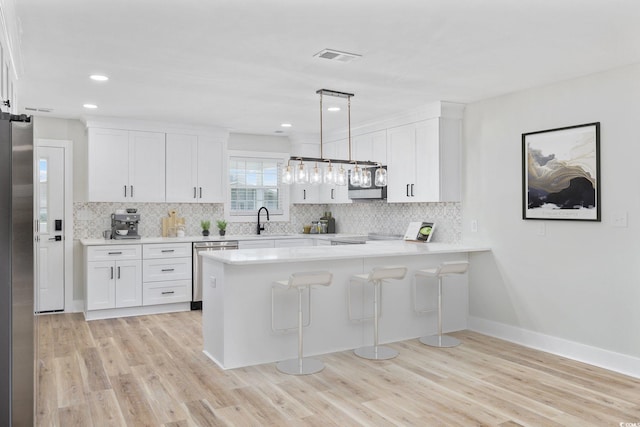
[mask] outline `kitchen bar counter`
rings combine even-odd
[[[405,265],[408,269],[407,277],[400,281],[391,281],[382,286],[382,313],[380,321],[380,343],[394,342],[432,334],[437,331],[436,294],[437,282],[421,280],[418,287],[416,303],[419,309],[429,307],[435,310],[426,314],[416,314],[413,310],[412,289],[415,270],[433,267],[444,261],[467,260],[469,253],[490,250],[485,247],[431,243],[399,242],[377,242],[358,245],[263,249],[250,249],[203,254],[203,330],[205,354],[225,369],[268,363],[297,357],[297,333],[285,334],[273,332],[271,328],[271,290],[274,280],[285,280],[294,272],[326,270],[333,273],[333,280],[330,286],[312,290],[312,324],[304,330],[304,351],[307,356],[347,350],[373,343],[372,321],[349,321],[347,299],[351,275],[369,272],[374,267],[388,265]],[[468,311],[468,285],[467,274],[447,278],[444,291],[443,315],[444,331],[466,330]],[[276,293],[274,305],[276,327],[294,327],[297,323],[296,292]],[[354,285],[352,291],[352,309],[354,317],[366,317],[372,314],[372,286]]]
[[[300,234],[277,234],[245,235],[225,235],[227,236],[211,235],[206,237],[202,236],[168,237],[143,237],[140,239],[104,239],[100,238],[86,239],[81,239],[80,243],[85,246],[113,245],[134,244],[176,243],[206,242],[211,241],[230,241],[253,240],[273,240],[300,238],[304,238],[321,239],[326,240],[337,237],[350,237],[354,234]]]
[[[487,247],[438,243],[431,243],[396,241],[375,241],[362,244],[297,248],[251,249],[240,251],[226,251],[203,253],[203,257],[214,259],[225,264],[241,265],[301,262],[347,259],[357,259],[377,257],[427,255],[453,253],[464,253],[482,251],[489,251]]]

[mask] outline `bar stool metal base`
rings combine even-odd
[[[419,341],[424,344],[430,346],[442,348],[454,347],[460,345],[461,341],[453,337],[445,335],[433,335],[431,336],[427,336],[419,338]]]
[[[301,360],[297,358],[295,359],[291,359],[279,362],[276,365],[277,370],[283,373],[294,375],[306,375],[318,373],[324,369],[324,363],[319,360],[311,358],[304,358]]]
[[[384,346],[369,346],[356,349],[354,352],[359,357],[371,360],[385,360],[395,358],[399,353],[395,350],[391,348]]]

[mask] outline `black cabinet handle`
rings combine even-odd
[[[124,197],[127,197],[127,187],[128,186],[124,185]]]
[[[411,184],[407,184],[406,187],[406,196],[409,197],[410,197],[409,192],[409,185]]]
[[[176,292],[174,291],[163,291],[161,294],[164,295],[173,294]]]
[[[197,191],[196,187],[193,187],[193,198],[196,199],[197,197]]]
[[[171,253],[176,251],[172,249],[164,249],[166,250],[161,250],[162,253]]]
[[[202,187],[199,187],[199,198],[202,198]]]
[[[334,194],[335,190],[333,187],[331,190],[331,198],[332,200],[335,199],[335,195]]]
[[[117,278],[120,279],[121,277],[121,271],[119,265],[117,268]]]
[[[134,197],[134,187],[132,184],[130,187],[130,191],[131,197]]]
[[[303,200],[306,200],[306,189],[303,189]]]
[[[110,271],[111,275],[110,275],[111,277],[109,278],[113,279],[114,277],[114,268],[112,267],[110,267]]]
[[[174,268],[169,268],[171,269],[163,269],[160,271],[165,272],[171,272],[175,270]]]
[[[108,255],[120,255],[123,253],[120,251],[116,251],[118,252],[108,252]]]

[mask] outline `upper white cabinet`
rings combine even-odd
[[[177,134],[167,133],[166,138],[166,202],[200,202],[205,203],[224,202],[223,186],[225,170],[224,153],[225,144],[222,140],[210,136]]]
[[[381,163],[383,165],[387,164],[387,130],[382,130],[380,131],[372,132],[356,136],[357,137],[352,138],[353,151],[352,156],[355,160],[362,161],[372,161]]]
[[[461,171],[460,146],[461,120],[438,117],[431,119],[387,129],[388,202],[435,202],[460,201],[460,175]]]
[[[321,184],[318,189],[318,203],[337,204],[347,204],[352,202],[348,197],[348,186],[346,185],[341,186],[334,184]],[[344,160],[348,160],[349,156],[348,151],[348,141],[345,139],[323,144],[323,153],[325,158]],[[332,164],[335,171],[339,170],[341,166],[348,171],[351,167],[347,164]],[[328,163],[323,166],[326,168]]]
[[[90,128],[88,142],[88,200],[95,202],[124,202],[128,201],[145,202],[163,202],[165,198],[165,134],[156,132],[146,132],[96,128]]]

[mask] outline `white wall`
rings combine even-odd
[[[640,133],[638,125],[640,114],[640,64],[470,104],[466,107],[464,123],[464,157],[463,239],[467,242],[476,241],[489,244],[494,252],[477,258],[470,273],[470,316],[489,323],[496,322],[514,328],[634,357],[640,357],[640,169]],[[601,194],[602,222],[554,221],[522,220],[522,192],[521,133],[600,121],[601,125]],[[628,228],[614,228],[612,215],[628,213]],[[471,222],[478,220],[478,233],[471,232]]]

